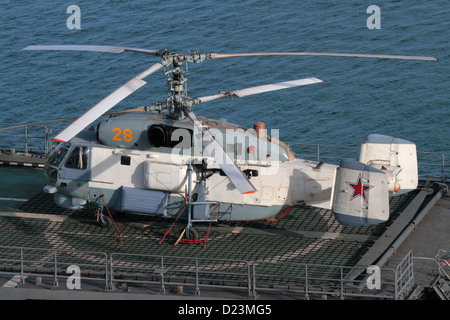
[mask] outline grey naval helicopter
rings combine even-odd
[[[431,57],[322,53],[260,53],[208,54],[196,52],[183,53],[114,46],[70,45],[39,45],[25,47],[24,50],[69,50],[117,53],[132,52],[152,55],[161,58],[158,62],[114,91],[78,118],[53,139],[59,143],[46,162],[45,171],[47,183],[43,191],[53,194],[55,203],[64,208],[77,210],[91,204],[97,204],[116,211],[173,218],[182,216],[187,219],[186,236],[197,237],[193,222],[246,221],[269,219],[298,203],[332,210],[337,221],[344,225],[367,225],[380,223],[389,219],[389,197],[415,190],[418,182],[416,147],[414,143],[402,139],[376,134],[369,135],[361,146],[359,160],[346,159],[335,165],[296,158],[289,146],[267,131],[263,123],[255,123],[254,128],[247,129],[227,122],[197,117],[192,110],[195,105],[227,97],[243,97],[266,92],[323,82],[316,78],[300,79],[230,91],[198,98],[188,96],[186,88],[187,63],[198,63],[210,59],[265,55],[309,55],[428,60],[437,60]],[[129,112],[115,115],[100,121],[96,130],[85,129],[118,103],[147,83],[143,79],[161,69],[168,75],[169,96],[162,102]],[[100,221],[107,224],[109,218],[101,213]]]

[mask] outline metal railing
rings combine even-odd
[[[101,252],[75,251],[69,250],[47,249],[9,246],[0,246],[0,274],[19,275],[19,283],[24,284],[27,277],[32,276],[38,276],[53,279],[53,287],[59,287],[59,279],[66,279],[70,278],[72,274],[67,273],[70,266],[76,266],[81,272],[77,275],[80,280],[99,281],[104,283],[106,288],[108,288],[109,281],[108,268],[108,259],[106,254]]]
[[[395,277],[395,290],[396,300],[407,295],[414,284],[414,271],[413,256],[413,252],[409,251],[408,253],[402,260],[396,268]]]
[[[450,159],[450,153],[438,152],[418,152],[418,157],[419,177],[424,178],[431,181],[437,181],[445,183],[450,180],[450,164],[447,164],[446,159]]]
[[[52,129],[42,125],[24,125],[4,123],[0,123],[0,148],[10,150],[18,151],[26,153],[40,153],[46,155],[51,151],[53,146],[52,137]],[[3,141],[7,139],[7,144]]]
[[[350,147],[326,145],[301,143],[295,142],[288,142],[296,157],[314,161],[322,161],[332,163],[337,165],[344,158],[358,159],[360,147]],[[447,160],[450,158],[450,153],[438,152],[423,152],[417,151],[418,162],[419,178],[423,180],[446,182],[450,180],[450,165]]]
[[[153,255],[141,255],[135,254],[113,253],[110,257],[110,287],[114,289],[114,283],[122,283],[159,284],[161,293],[166,293],[166,285],[173,284],[193,287],[196,295],[200,295],[200,288],[227,288],[247,291],[247,295],[251,297],[251,289],[250,266],[249,262],[240,260],[222,259]]]
[[[423,264],[421,267],[423,273],[425,272],[429,274],[440,275],[438,276],[442,277],[447,280],[450,280],[450,250],[438,250],[438,252],[434,258],[426,257],[414,257],[414,259],[419,260],[425,263],[428,262],[428,264]]]
[[[118,284],[132,284],[147,288],[159,289],[158,293],[165,294],[168,286],[192,287],[195,295],[200,295],[202,289],[211,289],[218,290],[231,289],[242,292],[246,298],[256,299],[258,295],[269,292],[298,295],[302,295],[307,299],[324,296],[338,298],[402,299],[408,292],[414,281],[413,270],[413,260],[410,253],[396,269],[381,269],[379,287],[369,288],[368,283],[373,280],[368,278],[367,267],[357,267],[299,263],[253,261],[175,256],[129,254],[125,253],[113,253],[109,255],[103,252],[93,252],[0,246],[0,274],[19,275],[22,285],[28,276],[48,277],[53,281],[53,286],[58,286],[61,279],[68,280],[72,277],[69,267],[77,267],[80,271],[78,275],[81,282],[86,281],[96,281],[104,284],[105,291],[115,290]],[[344,276],[355,269],[360,269],[359,273],[367,275],[355,280],[349,280]]]
[[[374,276],[378,279],[372,278],[369,267],[357,267],[330,265],[293,263],[284,263],[282,267],[293,268],[297,271],[284,274],[268,273],[262,270],[257,270],[257,268],[263,268],[268,263],[259,263],[257,262],[253,264],[253,295],[256,296],[256,292],[292,292],[304,295],[305,299],[310,299],[311,295],[331,297],[338,298],[342,300],[346,298],[381,299],[391,299],[395,300],[402,299],[408,292],[412,285],[414,277],[410,271],[406,273],[398,267],[395,269],[383,268]],[[360,277],[350,280],[346,278],[347,273],[356,272],[362,275]],[[408,260],[403,266],[407,270],[412,270],[412,260]]]

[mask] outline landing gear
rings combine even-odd
[[[109,227],[114,226],[115,228],[121,243],[123,243],[123,240],[119,230],[113,219],[110,211],[106,205],[107,204],[103,201],[104,205],[100,204],[98,205],[96,213],[96,219],[98,224],[102,227]],[[103,209],[106,208],[108,215],[103,215]]]
[[[97,207],[95,215],[96,221],[99,226],[104,227],[111,227],[115,225],[110,211],[109,209],[103,201],[103,203],[99,203],[96,205]],[[103,200],[103,196],[99,197]],[[104,208],[105,209],[107,210],[105,212]]]
[[[181,231],[179,236],[177,240],[174,245],[175,246],[181,242],[184,243],[192,243],[201,242],[201,240],[199,241],[198,231],[194,228],[191,226],[186,228]]]
[[[198,240],[199,238],[198,231],[194,228],[191,226],[190,228],[189,226],[189,231],[187,235],[185,231],[184,238],[184,239],[191,240]]]
[[[98,203],[97,208],[95,215],[96,220],[97,224],[101,227],[108,227],[112,226],[112,222],[111,218],[106,215],[103,214],[104,205],[99,204]]]
[[[114,224],[113,223],[110,217],[106,216],[107,215],[100,214],[97,221],[99,225],[99,226],[104,227],[110,227]]]
[[[194,228],[192,226],[181,230],[178,237],[178,240],[198,240],[199,236],[198,235],[198,231]]]

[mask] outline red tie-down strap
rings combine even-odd
[[[102,195],[102,200],[104,205],[115,228],[120,240],[120,243],[123,243],[123,240],[119,230],[113,219],[109,209]]]

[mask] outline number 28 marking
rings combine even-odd
[[[117,127],[115,128],[113,128],[113,132],[117,132],[116,133],[113,138],[113,140],[120,141],[125,140],[123,141],[131,142],[133,139],[132,134],[132,130],[130,129],[124,129],[122,132],[122,129]]]

